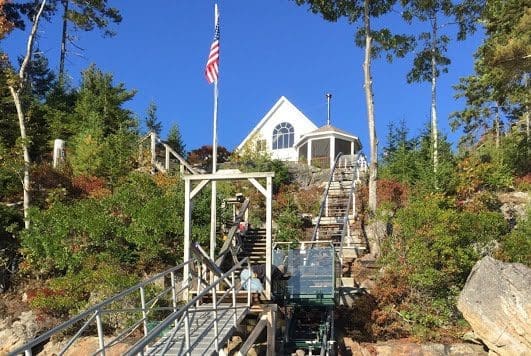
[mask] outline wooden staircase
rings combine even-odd
[[[332,170],[330,179],[325,191],[325,196],[323,202],[324,205],[321,211],[321,215],[313,220],[315,228],[315,240],[332,241],[336,247],[342,264],[343,276],[342,280],[344,285],[353,285],[354,283],[349,273],[351,265],[354,261],[367,252],[368,248],[364,235],[361,222],[358,215],[359,206],[357,200],[357,188],[361,184],[357,159],[353,156],[343,156],[338,158]]]

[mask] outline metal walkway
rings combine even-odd
[[[217,324],[218,330],[216,341],[215,325],[212,322],[212,315],[213,309],[211,304],[203,305],[191,313],[190,320],[190,348],[192,354],[203,355],[210,355],[218,352],[215,345],[224,344],[231,335],[235,326],[241,322],[249,310],[246,304],[238,303],[234,309],[229,305],[225,308],[217,308],[218,320]],[[146,350],[143,355],[168,355],[170,356],[187,354],[185,329],[181,328],[173,328]]]

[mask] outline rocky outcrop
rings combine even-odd
[[[500,355],[531,355],[531,270],[522,264],[516,263],[504,263],[487,256],[476,263],[469,276],[464,288],[459,296],[458,307],[465,318],[473,328],[475,335],[479,337],[490,350]]]
[[[4,355],[13,350],[21,346],[30,340],[34,338],[39,330],[36,320],[35,314],[31,311],[22,312],[18,318],[14,320],[10,317],[0,320],[0,355]]]
[[[501,204],[500,209],[505,218],[509,223],[511,227],[514,227],[518,221],[526,216],[526,210],[531,203],[531,195],[527,192],[507,192],[505,193],[499,193],[498,198]]]
[[[348,338],[344,338],[344,344],[348,351],[354,356],[408,356],[412,355],[423,356],[487,356],[488,352],[484,350],[482,346],[471,344],[442,344],[432,343],[418,344],[410,342],[398,341],[377,343],[373,344],[360,344]]]

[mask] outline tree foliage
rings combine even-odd
[[[455,86],[457,98],[465,98],[466,108],[452,114],[452,129],[462,128],[465,133],[464,140],[475,143],[484,133],[486,129],[492,128],[496,118],[505,116],[510,125],[517,121],[523,122],[523,126],[527,126],[527,136],[529,136],[529,73],[531,69],[531,24],[531,16],[528,5],[525,1],[511,0],[496,0],[487,2],[481,17],[481,21],[485,29],[485,40],[475,53],[475,74],[468,77],[461,78],[459,84]]]
[[[179,126],[176,122],[175,124],[174,124],[170,127],[166,141],[167,144],[177,153],[182,157],[186,157],[186,146],[182,137]]]

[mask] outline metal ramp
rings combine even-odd
[[[170,356],[179,355],[210,355],[219,352],[216,346],[225,343],[234,330],[234,327],[240,323],[248,312],[249,308],[246,304],[238,303],[234,309],[230,306],[217,308],[217,334],[212,319],[213,308],[211,304],[202,305],[191,312],[189,317],[190,329],[189,340],[190,348],[186,348],[186,333],[184,328],[174,327],[144,351],[144,355],[166,355]]]
[[[238,261],[224,274],[196,243],[190,247],[193,256],[190,260],[146,280],[90,308],[84,312],[43,334],[17,349],[12,351],[8,355],[32,355],[34,349],[55,335],[67,331],[74,334],[70,339],[66,340],[63,348],[57,355],[64,355],[78,339],[93,330],[97,331],[99,346],[94,355],[104,355],[118,344],[132,345],[124,355],[208,355],[219,352],[228,338],[249,312],[251,304],[251,292],[246,290],[247,302],[237,302],[237,296],[241,294],[243,283],[237,281],[237,271],[243,268],[251,269],[248,258]],[[113,319],[126,315],[128,322],[121,328],[115,330],[111,336],[107,330],[113,328]],[[182,273],[185,266],[189,267],[188,277]],[[192,299],[188,299],[192,292],[197,293]],[[138,331],[144,333],[139,339]]]

